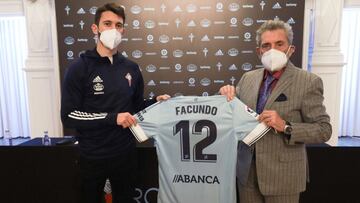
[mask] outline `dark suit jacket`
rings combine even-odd
[[[290,140],[283,134],[271,130],[255,144],[256,162],[256,168],[259,187],[262,194],[267,195],[276,195],[297,193],[305,190],[308,175],[307,170],[307,157],[305,144],[314,143],[322,143],[328,140],[331,136],[332,131],[329,117],[325,110],[323,103],[323,87],[322,80],[317,76],[294,66],[290,61],[269,97],[264,109],[271,110],[276,110],[282,118],[290,122],[293,128]],[[255,110],[260,86],[263,78],[264,69],[259,69],[245,73],[236,87],[237,97],[251,108]],[[252,150],[241,143],[238,149],[238,156],[237,175],[241,184],[245,184],[252,158]]]

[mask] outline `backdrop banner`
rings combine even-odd
[[[296,0],[264,0],[260,1],[248,0],[237,1],[179,0],[165,1],[151,0],[141,1],[137,0],[109,1],[100,0],[96,1],[82,0],[73,1],[67,0],[56,0],[56,9],[60,67],[61,80],[67,67],[87,49],[93,49],[97,40],[90,27],[94,22],[94,15],[98,7],[108,2],[115,2],[123,5],[126,9],[126,15],[125,34],[118,50],[126,57],[138,63],[143,73],[145,85],[145,97],[166,93],[172,95],[214,95],[221,86],[228,84],[236,85],[244,72],[263,67],[256,53],[256,30],[265,20],[278,18],[287,22],[293,27],[295,39],[293,43],[296,47],[296,51],[291,59],[295,65],[301,67],[302,56],[304,1]]]

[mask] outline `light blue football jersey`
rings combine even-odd
[[[254,116],[254,112],[236,98],[229,102],[225,99],[227,98],[219,95],[206,97],[185,96],[172,98],[166,101],[157,103],[139,112],[135,115],[139,125],[148,137],[154,138],[157,152],[159,167],[159,182],[158,203],[236,203],[236,164],[237,148],[238,142],[257,127],[259,123]],[[264,129],[258,132],[265,133]]]

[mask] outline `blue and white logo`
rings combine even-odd
[[[67,45],[71,45],[75,43],[75,39],[73,37],[69,36],[64,39],[64,43]]]

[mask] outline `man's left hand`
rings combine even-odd
[[[286,122],[280,116],[276,111],[272,110],[265,110],[260,114],[259,119],[260,122],[264,122],[267,126],[272,127],[275,131],[279,132],[283,132]]]

